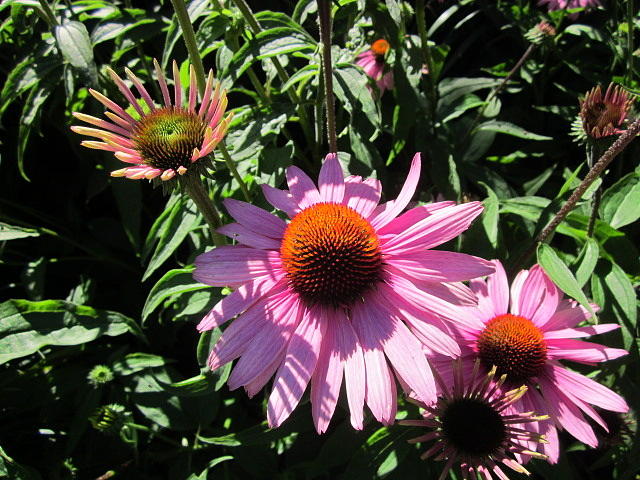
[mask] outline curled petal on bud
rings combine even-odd
[[[628,94],[621,86],[611,83],[608,87],[604,95],[599,85],[588,92],[585,97],[580,103],[580,115],[584,132],[588,136],[595,139],[601,138],[622,133],[624,130],[619,127],[622,127],[627,117],[635,99]]]

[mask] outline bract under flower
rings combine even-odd
[[[437,389],[422,347],[453,357],[459,354],[458,344],[450,337],[448,322],[456,311],[454,305],[473,305],[474,297],[462,281],[489,273],[494,269],[488,261],[460,253],[429,250],[463,233],[484,208],[478,201],[459,205],[447,201],[416,207],[402,214],[418,184],[421,163],[419,153],[415,156],[407,179],[397,199],[380,205],[381,185],[378,180],[352,176],[345,178],[336,154],[328,155],[322,167],[317,185],[297,167],[290,167],[287,172],[288,191],[262,185],[266,199],[292,219],[288,222],[253,205],[230,199],[224,203],[235,222],[218,230],[237,241],[239,245],[219,247],[197,257],[194,279],[213,286],[230,286],[237,289],[217,304],[198,326],[199,331],[212,329],[237,316],[233,323],[225,330],[209,356],[209,365],[213,370],[239,357],[227,383],[233,389],[243,386],[250,396],[258,392],[276,374],[268,404],[268,424],[278,427],[293,411],[310,381],[312,412],[317,431],[324,433],[333,414],[344,379],[353,427],[363,428],[363,408],[365,401],[377,420],[389,425],[396,415],[396,377],[426,403],[434,401]]]

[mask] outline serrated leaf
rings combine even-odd
[[[569,269],[558,256],[553,248],[547,244],[541,243],[538,248],[537,253],[538,262],[543,269],[555,284],[565,293],[579,302],[584,307],[593,314],[593,311],[587,298],[578,282]]]

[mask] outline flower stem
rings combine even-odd
[[[425,13],[425,0],[418,0],[416,7],[416,18],[422,49],[424,63],[427,65],[428,73],[424,78],[427,88],[428,94],[430,98],[431,120],[432,125],[435,130],[435,115],[437,100],[436,80],[434,76],[434,71],[433,60],[429,44],[428,34],[426,26]]]
[[[634,4],[633,0],[627,0],[627,13],[626,17],[627,29],[627,76],[626,81],[630,82],[633,77],[633,68],[634,32],[634,16],[633,12],[634,8]]]
[[[203,63],[198,50],[194,31],[184,0],[171,0],[177,19],[182,31],[182,35],[188,52],[190,61],[195,70],[199,93],[203,96],[206,86],[206,81]]]
[[[621,153],[636,137],[640,132],[640,118],[632,123],[628,128],[605,152],[593,166],[580,184],[550,222],[538,235],[532,244],[515,263],[513,270],[514,271],[522,264],[526,262],[536,249],[537,245],[545,241],[555,230],[558,226],[574,208],[584,193],[589,187],[602,173],[615,157]]]
[[[331,54],[331,5],[329,0],[317,0],[319,17],[320,31],[320,36],[322,44],[322,51],[323,71],[327,124],[327,136],[331,153],[337,153],[337,140],[335,114],[335,103],[333,91],[333,72]]]
[[[288,88],[287,93],[291,100],[296,106],[300,123],[306,138],[310,143],[313,139],[313,135],[307,115],[302,105],[301,100],[293,88]],[[261,32],[262,28],[249,6],[244,0],[232,0],[240,11],[253,33],[257,34]],[[289,76],[276,56],[270,58],[274,66],[281,81],[285,83],[289,80]]]
[[[225,141],[221,141],[217,147],[221,152],[224,158],[226,164],[228,168],[231,172],[233,177],[239,184],[244,196],[246,201],[250,203],[251,201],[251,196],[247,187],[241,176],[240,176],[235,164],[228,151],[224,142]]]
[[[205,219],[209,227],[212,239],[216,246],[221,246],[225,244],[225,238],[216,231],[222,224],[221,218],[213,202],[206,191],[200,178],[191,178],[194,176],[188,175],[184,177],[184,185],[187,193],[193,201],[198,209]]]

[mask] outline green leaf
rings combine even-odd
[[[101,310],[60,300],[31,301],[25,300],[9,300],[0,304],[0,356],[0,364],[32,354],[46,346],[67,346],[85,344],[103,335],[116,336],[129,332],[142,336],[134,320],[116,312]]]
[[[484,209],[482,219],[482,224],[489,240],[493,248],[497,248],[498,236],[499,210],[499,201],[497,196],[493,190],[487,185],[481,182],[480,183],[487,191],[488,197],[483,201]]]
[[[546,140],[551,140],[552,137],[535,134],[509,122],[492,120],[481,124],[476,128],[480,131],[488,131],[501,133],[529,140],[541,141]]]
[[[133,374],[148,368],[160,367],[166,365],[166,360],[161,356],[145,353],[138,352],[127,354],[125,357],[115,361],[112,365],[113,371],[119,375],[124,376]]]
[[[191,378],[177,382],[169,383],[160,382],[164,390],[179,397],[185,397],[205,395],[214,392],[217,379],[211,375],[198,375]]]
[[[62,25],[58,25],[54,28],[54,32],[58,46],[65,60],[74,67],[82,71],[97,85],[97,71],[95,66],[93,53],[90,36],[84,24],[76,21],[65,21]]]
[[[640,218],[640,175],[636,172],[632,172],[622,178],[609,188],[602,197],[601,212],[603,220],[609,223],[613,228],[619,228],[632,223]]]
[[[334,86],[336,97],[344,106],[345,109],[350,113],[352,117],[357,113],[363,113],[372,125],[376,127],[380,124],[379,116],[375,102],[368,87],[369,83],[368,78],[364,73],[361,68],[351,64],[337,64],[334,70]]]
[[[598,243],[592,238],[588,238],[580,253],[581,261],[576,272],[576,279],[581,289],[589,280],[595,268],[599,258],[600,251]]]
[[[36,230],[31,228],[20,227],[12,225],[2,222],[0,222],[0,241],[4,241],[22,238],[31,237],[36,237],[41,234]]]
[[[142,321],[144,322],[152,312],[162,304],[168,298],[187,292],[209,288],[209,286],[200,283],[193,280],[193,267],[170,270],[158,281],[150,291],[142,311]]]
[[[604,283],[611,292],[614,305],[613,306],[615,312],[620,319],[624,330],[628,332],[625,336],[625,348],[629,349],[637,331],[638,303],[637,296],[631,282],[623,269],[615,263],[611,262],[611,270],[604,276]]]
[[[199,218],[193,202],[185,197],[178,197],[167,215],[162,217],[162,222],[154,228],[152,228],[147,239],[147,244],[152,244],[157,234],[158,242],[142,279],[144,281],[170,257],[190,232],[199,225]]]
[[[555,284],[565,293],[576,300],[589,311],[593,314],[594,313],[587,298],[578,282],[569,269],[558,256],[552,247],[543,243],[538,246],[537,254],[538,262],[543,269]]]

